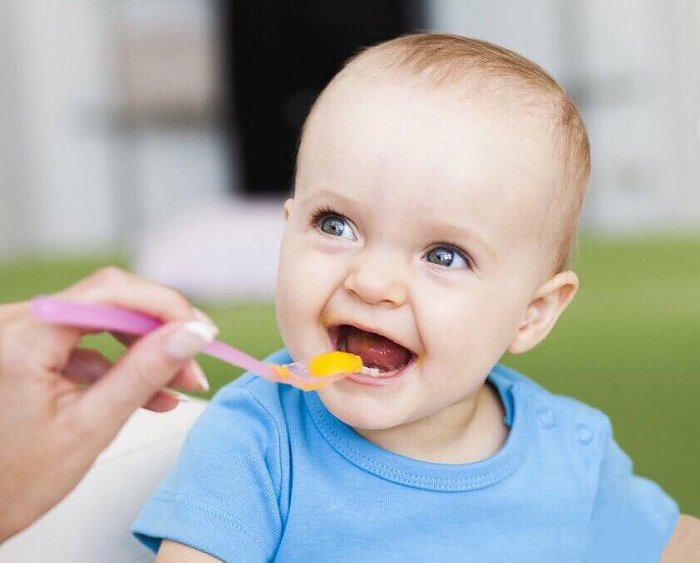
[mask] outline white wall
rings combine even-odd
[[[121,15],[125,40],[132,59],[125,87],[125,98],[130,100],[134,123],[120,140],[120,168],[123,172],[119,183],[127,192],[121,203],[125,242],[138,244],[140,237],[196,205],[218,200],[229,191],[236,172],[235,162],[227,161],[231,156],[213,117],[206,114],[216,105],[219,80],[215,14],[210,0],[121,0]]]
[[[666,3],[655,0],[619,0],[613,3],[593,0],[579,4],[585,44],[584,73],[595,87],[586,108],[592,144],[593,168],[589,217],[593,226],[605,231],[696,230],[700,219],[700,171],[695,164],[700,156],[700,144],[693,126],[700,115],[700,99],[698,95],[699,58],[693,55],[692,37],[700,30],[692,17],[691,2]]]
[[[111,60],[107,51],[110,31],[100,11],[100,3],[92,0],[54,0],[48,3],[37,0],[15,0],[5,4],[10,17],[5,23],[12,27],[12,81],[2,89],[10,91],[13,109],[1,126],[4,142],[13,144],[10,184],[5,186],[6,197],[12,207],[12,229],[21,234],[22,240],[14,241],[24,247],[38,247],[49,249],[103,246],[115,238],[115,221],[111,205],[113,193],[111,144],[103,119],[104,108],[110,105],[113,94]]]
[[[138,192],[133,212],[137,214],[131,221],[136,231],[124,237],[129,242],[138,242],[137,238],[153,226],[164,224],[182,211],[202,203],[218,199],[228,186],[228,172],[224,164],[226,157],[221,139],[212,131],[177,131],[146,128],[130,141],[133,147],[132,154],[133,159],[129,165],[135,167]]]
[[[14,211],[17,206],[13,197],[15,193],[11,188],[18,183],[15,167],[14,139],[16,135],[12,128],[15,120],[10,120],[9,116],[15,107],[16,92],[14,88],[14,55],[15,43],[12,13],[10,4],[0,2],[0,76],[6,77],[2,83],[5,87],[0,87],[0,254],[7,252],[10,248],[14,247],[19,236],[14,227]]]
[[[3,0],[0,4],[0,69],[8,69],[0,86],[0,240],[0,253],[31,251],[74,252],[112,247],[132,240],[162,217],[172,215],[199,199],[224,192],[228,188],[227,168],[221,142],[215,132],[201,127],[187,128],[151,126],[124,127],[119,101],[122,69],[117,56],[119,46],[118,27],[127,4],[133,5],[130,14],[156,13],[182,15],[177,21],[200,26],[203,19],[192,16],[207,9],[206,0],[191,0],[108,2],[101,0]]]
[[[653,230],[700,231],[700,65],[700,5],[692,0],[665,2],[661,0],[589,0],[582,2],[551,0],[529,0],[523,3],[504,0],[430,0],[430,28],[479,37],[515,50],[543,66],[572,94],[587,123],[592,145],[593,170],[583,220],[590,229],[612,233],[625,233]]]

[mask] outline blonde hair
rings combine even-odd
[[[549,220],[547,237],[555,248],[551,260],[554,272],[563,271],[569,267],[576,247],[577,229],[590,171],[590,146],[584,123],[572,100],[561,86],[539,66],[512,51],[484,41],[451,34],[419,33],[399,37],[362,50],[346,62],[343,68],[331,81],[318,98],[314,107],[330,87],[344,80],[359,76],[373,78],[401,75],[424,78],[437,87],[469,87],[471,93],[486,94],[482,99],[509,97],[526,106],[529,112],[536,112],[549,127],[554,145],[561,156],[560,172],[557,185],[546,212]]]

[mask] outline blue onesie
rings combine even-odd
[[[137,537],[155,551],[164,537],[232,562],[372,562],[376,561],[485,562],[657,562],[674,529],[679,515],[678,506],[653,482],[632,474],[632,463],[613,440],[609,419],[604,414],[571,398],[553,395],[522,375],[498,363],[488,377],[503,402],[510,431],[505,445],[496,455],[476,463],[453,465],[422,462],[388,452],[370,443],[327,411],[317,394],[271,383],[249,374],[221,389],[188,435],[178,462],[150,499],[133,527]],[[292,361],[284,350],[268,359],[280,364]]]

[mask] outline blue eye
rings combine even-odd
[[[425,258],[428,262],[448,268],[454,269],[469,268],[468,259],[455,249],[445,246],[438,246],[429,251],[426,255]]]
[[[318,218],[317,225],[320,230],[329,235],[356,240],[355,234],[348,220],[342,217],[334,215],[329,215]]]

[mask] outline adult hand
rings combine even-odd
[[[76,486],[99,454],[112,440],[131,414],[141,406],[157,411],[167,411],[178,405],[178,396],[162,388],[170,386],[193,391],[208,389],[204,374],[191,358],[214,339],[217,331],[212,322],[175,291],[111,267],[97,272],[57,295],[79,302],[105,303],[128,307],[161,319],[165,325],[139,339],[120,337],[130,348],[114,365],[97,351],[78,348],[81,336],[94,331],[44,324],[31,318],[28,302],[0,305],[0,542],[23,529],[53,506]]]

